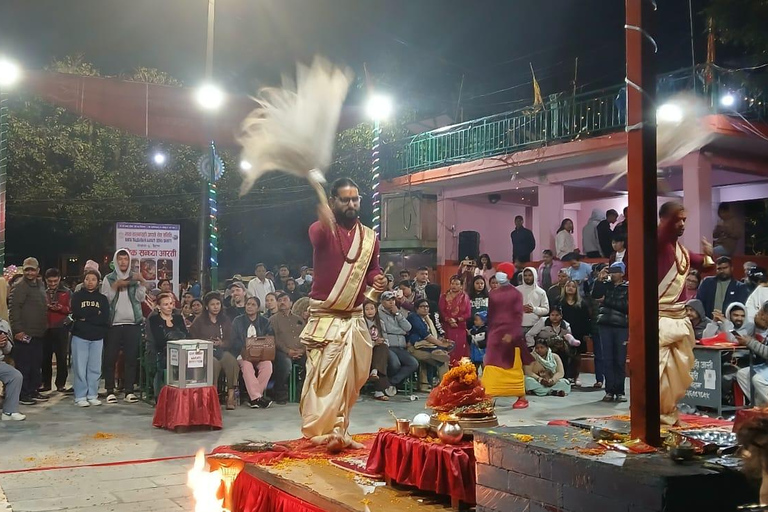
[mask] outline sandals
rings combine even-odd
[[[594,383],[592,387],[596,389],[601,389],[603,386],[603,382],[598,382],[600,381]]]
[[[107,396],[106,401],[107,404],[115,404],[119,401],[118,400],[115,394],[112,393]]]

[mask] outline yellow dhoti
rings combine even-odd
[[[373,344],[362,313],[362,309],[352,312],[345,318],[335,314],[318,310],[321,302],[312,300],[310,308],[312,319],[331,321],[333,325],[333,338],[324,342],[304,341],[307,347],[306,375],[300,405],[300,413],[302,417],[302,435],[320,443],[325,435],[336,434],[342,436],[347,445],[351,439],[348,433],[350,410],[358,399],[360,390],[369,378]]]
[[[525,394],[524,375],[521,356],[519,348],[515,348],[515,361],[512,368],[506,369],[490,365],[483,366],[482,384],[486,391],[486,394],[492,397],[523,397]]]

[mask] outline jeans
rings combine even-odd
[[[296,359],[291,359],[287,353],[277,350],[273,366],[273,372],[272,379],[274,383],[271,394],[273,399],[277,401],[288,401],[288,385],[291,374],[292,366],[294,363],[302,366],[306,366],[306,355]]]
[[[134,393],[134,386],[137,375],[138,355],[141,337],[141,325],[118,325],[110,327],[104,342],[104,352],[103,365],[106,390],[108,394],[113,394],[115,390],[115,367],[121,348],[124,355],[123,387],[126,395]]]
[[[92,341],[73,336],[72,339],[72,371],[74,375],[73,383],[74,387],[74,395],[75,401],[97,399],[98,395],[99,380],[101,375],[103,340],[96,340]]]
[[[68,332],[63,327],[49,328],[44,335],[44,350],[42,368],[42,382],[45,388],[52,388],[52,358],[55,353],[56,359],[56,374],[55,385],[57,389],[62,389],[65,387],[68,374],[68,367],[67,369],[69,346],[69,339]]]
[[[19,412],[19,400],[22,386],[23,378],[22,374],[15,368],[0,360],[0,382],[3,382],[5,396],[3,404],[3,413],[10,414]]]
[[[388,377],[391,385],[396,386],[415,373],[419,369],[419,364],[416,358],[407,351],[406,347],[389,347],[388,370]]]
[[[601,344],[602,344],[605,379],[605,390],[607,394],[618,395],[625,395],[626,362],[628,337],[628,329],[624,328],[604,326],[599,326]]]
[[[25,398],[32,397],[38,393],[41,383],[41,367],[43,356],[43,348],[44,342],[42,337],[32,337],[29,343],[25,343],[15,339],[12,354],[16,367],[21,373],[23,377],[23,381],[21,391],[21,396]]]
[[[604,370],[604,365],[602,345],[601,339],[599,333],[592,333],[593,346],[594,364],[595,376],[596,382],[603,383],[605,379]]]

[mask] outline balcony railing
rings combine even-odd
[[[573,96],[560,94],[537,107],[530,107],[477,119],[419,134],[404,140],[388,144],[383,148],[384,178],[392,178],[420,171],[514,152],[551,143],[575,140],[623,130],[626,122],[625,89],[619,86]],[[737,112],[748,119],[765,121],[768,117],[768,97],[765,90],[748,90],[743,86],[730,88],[727,74],[713,72],[712,79],[707,81],[704,67],[697,69],[695,75],[689,68],[659,77],[657,84],[658,102],[678,92],[689,91],[704,96],[715,112],[719,107],[718,97],[730,91],[737,102],[727,109],[718,109],[721,113],[733,115]]]

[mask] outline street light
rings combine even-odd
[[[167,155],[161,152],[158,152],[153,155],[153,160],[156,165],[162,167],[167,161]]]
[[[21,76],[21,69],[19,65],[8,59],[0,57],[0,268],[4,268],[5,258],[6,193],[6,174],[8,159],[8,142],[7,138],[8,130],[8,108],[7,104],[8,98],[7,90],[17,82]]]
[[[667,123],[680,123],[683,118],[683,111],[680,106],[672,103],[666,103],[658,107],[656,114],[658,122]]]
[[[720,102],[720,104],[724,107],[725,107],[729,108],[734,106],[736,100],[733,94],[729,93],[726,93],[725,95],[721,97]]]
[[[218,110],[222,105],[224,101],[224,93],[218,86],[209,83],[201,86],[196,93],[196,99],[199,105],[203,108],[210,111]]]
[[[249,161],[245,160],[241,160],[240,165],[239,164],[241,171],[246,172],[252,169],[252,165]]]
[[[393,103],[390,97],[377,94],[369,98],[366,105],[366,114],[373,120],[374,124],[373,130],[371,182],[372,196],[372,227],[376,234],[380,235],[381,217],[381,201],[379,189],[380,181],[380,144],[381,128],[380,123],[391,116],[393,109]]]
[[[14,85],[19,79],[21,75],[21,70],[19,66],[12,61],[0,57],[0,87],[8,87]]]

